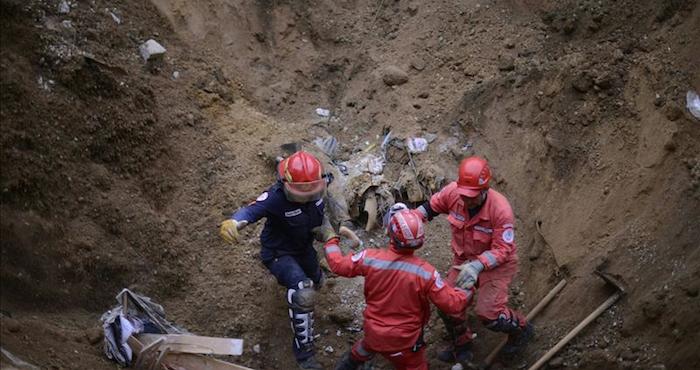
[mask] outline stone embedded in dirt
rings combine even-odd
[[[70,5],[67,1],[63,0],[65,1],[61,1],[58,6],[58,10],[59,14],[68,14],[70,11]]]
[[[424,70],[426,66],[426,62],[422,59],[418,58],[416,58],[412,60],[410,64],[411,68],[412,68],[418,71],[422,71]]]
[[[148,40],[139,47],[139,52],[144,61],[148,61],[149,59],[159,57],[163,55],[167,51],[164,47],[156,41],[152,39]]]
[[[3,318],[2,321],[2,326],[4,326],[9,332],[14,333],[21,331],[21,325],[17,320],[7,317],[9,318]]]
[[[548,366],[551,368],[559,368],[563,366],[564,361],[562,357],[554,357],[548,362]]]
[[[253,347],[253,352],[256,353],[260,353],[261,351],[261,349],[260,344],[255,344]]]
[[[340,307],[336,307],[333,312],[329,313],[329,319],[335,323],[339,326],[344,327],[348,325],[353,322],[354,318],[353,312],[351,310]]]
[[[591,87],[592,86],[592,82],[588,76],[584,73],[579,73],[572,81],[572,87],[577,91],[583,93],[587,92]]]
[[[673,103],[671,104],[667,104],[664,109],[664,113],[667,119],[671,121],[675,121],[682,117],[683,113],[683,111],[677,104]]]
[[[427,99],[429,97],[429,93],[427,92],[421,92],[418,96],[418,98],[425,99]]]
[[[94,345],[98,343],[102,340],[103,336],[103,330],[99,327],[94,327],[87,329],[85,332],[85,336],[90,344]]]
[[[501,71],[513,71],[515,68],[515,62],[514,58],[510,57],[501,57],[498,64],[498,69]]]
[[[617,79],[617,75],[613,73],[607,72],[602,72],[596,76],[594,80],[594,84],[601,89],[605,90],[610,88],[615,85]]]
[[[505,40],[504,44],[505,48],[509,49],[513,49],[515,46],[515,41],[509,38]]]
[[[638,359],[639,355],[635,353],[628,349],[623,351],[622,351],[619,356],[625,361],[634,361]]]
[[[409,81],[408,74],[404,71],[396,66],[391,66],[385,67],[382,71],[382,80],[386,85],[391,86],[401,85]]]
[[[408,13],[412,16],[416,15],[418,11],[419,7],[417,3],[410,3],[407,8]]]

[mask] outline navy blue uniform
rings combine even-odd
[[[299,311],[292,301],[292,294],[305,285],[304,281],[311,280],[316,286],[320,286],[322,274],[313,244],[314,239],[312,229],[323,224],[324,206],[323,198],[316,201],[301,203],[290,202],[285,195],[282,183],[278,182],[263,193],[251,204],[236,211],[232,217],[236,221],[256,222],[262,218],[266,218],[266,223],[260,236],[262,261],[279,283],[287,288],[293,327],[310,328],[313,322],[311,310]],[[300,329],[301,333],[295,336],[293,343],[294,354],[298,362],[314,355],[312,343],[313,339],[312,331]]]

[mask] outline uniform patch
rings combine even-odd
[[[366,251],[364,250],[360,252],[359,253],[353,254],[351,258],[352,262],[357,262],[365,256]]]
[[[285,217],[293,217],[301,214],[302,212],[302,210],[300,209],[294,209],[296,210],[288,211],[287,211],[284,213]]]
[[[257,197],[256,201],[259,202],[265,201],[268,197],[269,196],[268,192],[263,192],[262,194]]]
[[[504,231],[502,235],[503,241],[510,244],[511,243],[513,243],[514,239],[514,230],[511,228],[509,228]]]
[[[434,272],[435,280],[435,284],[438,289],[442,289],[444,287],[444,283],[438,271],[436,271]]]

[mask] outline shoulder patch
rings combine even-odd
[[[440,275],[437,270],[435,272],[434,270],[435,284],[438,289],[442,289],[444,287],[444,283]]]
[[[363,250],[357,253],[353,254],[351,258],[352,262],[357,262],[365,256],[366,250]]]
[[[259,195],[256,199],[257,202],[261,202],[267,200],[269,195],[267,191]]]
[[[511,228],[509,228],[505,230],[502,235],[503,241],[510,244],[513,243],[514,239],[514,230]]]

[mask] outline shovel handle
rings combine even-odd
[[[567,283],[566,279],[562,279],[535,307],[528,313],[526,319],[530,321],[537,315],[564,287]],[[498,345],[487,357],[484,362],[485,367],[488,368],[506,343],[507,343],[507,338],[504,338]]]
[[[528,370],[534,370],[538,369],[547,362],[560,350],[573,338],[591,322],[599,316],[619,299],[622,294],[618,291],[611,296],[594,311],[590,314],[563,338],[553,347],[539,359],[536,363],[531,366]]]

